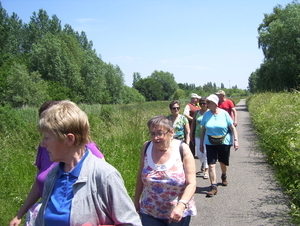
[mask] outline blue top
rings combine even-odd
[[[67,173],[63,172],[64,163],[62,162],[59,163],[59,168],[54,188],[45,211],[45,225],[49,226],[53,225],[68,226],[70,225],[70,212],[71,208],[72,200],[74,196],[72,186],[77,180],[81,170],[84,161],[88,154],[89,150],[87,148],[84,155],[77,165],[75,166],[73,170]]]
[[[218,115],[214,115],[210,110],[204,113],[201,123],[201,125],[205,127],[206,129],[205,135],[204,138],[204,144],[207,145],[213,145],[209,142],[208,135],[215,136],[222,136],[226,135],[226,136],[223,143],[225,145],[232,145],[231,138],[231,134],[227,133],[229,129],[228,127],[233,124],[233,121],[229,115],[225,110],[221,109],[219,110],[221,110],[219,114]]]

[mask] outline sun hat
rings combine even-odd
[[[201,97],[202,96],[198,96],[196,93],[192,93],[190,98],[193,99],[191,98],[196,98],[200,99]]]
[[[216,95],[220,94],[226,96],[226,95],[225,91],[221,90],[219,90],[216,94]]]
[[[212,95],[208,96],[206,100],[209,101],[213,102],[218,106],[219,99],[217,95],[215,94],[210,94]]]

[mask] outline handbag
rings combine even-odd
[[[230,130],[228,127],[227,133],[223,136],[214,136],[208,135],[209,142],[213,145],[222,145],[224,141],[225,137],[226,137]]]
[[[212,136],[208,135],[209,142],[213,145],[222,145],[227,134],[223,136]]]

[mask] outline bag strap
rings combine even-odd
[[[181,159],[182,163],[183,161],[183,144],[182,146],[183,141],[181,141],[179,148]],[[145,155],[149,146],[151,142],[152,141],[148,141],[145,147],[144,154]]]
[[[148,141],[145,147],[144,154],[145,155],[148,148],[151,142],[152,141]]]

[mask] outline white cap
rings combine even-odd
[[[215,94],[210,94],[212,95],[208,96],[206,100],[213,102],[218,106],[219,99],[217,95]]]

